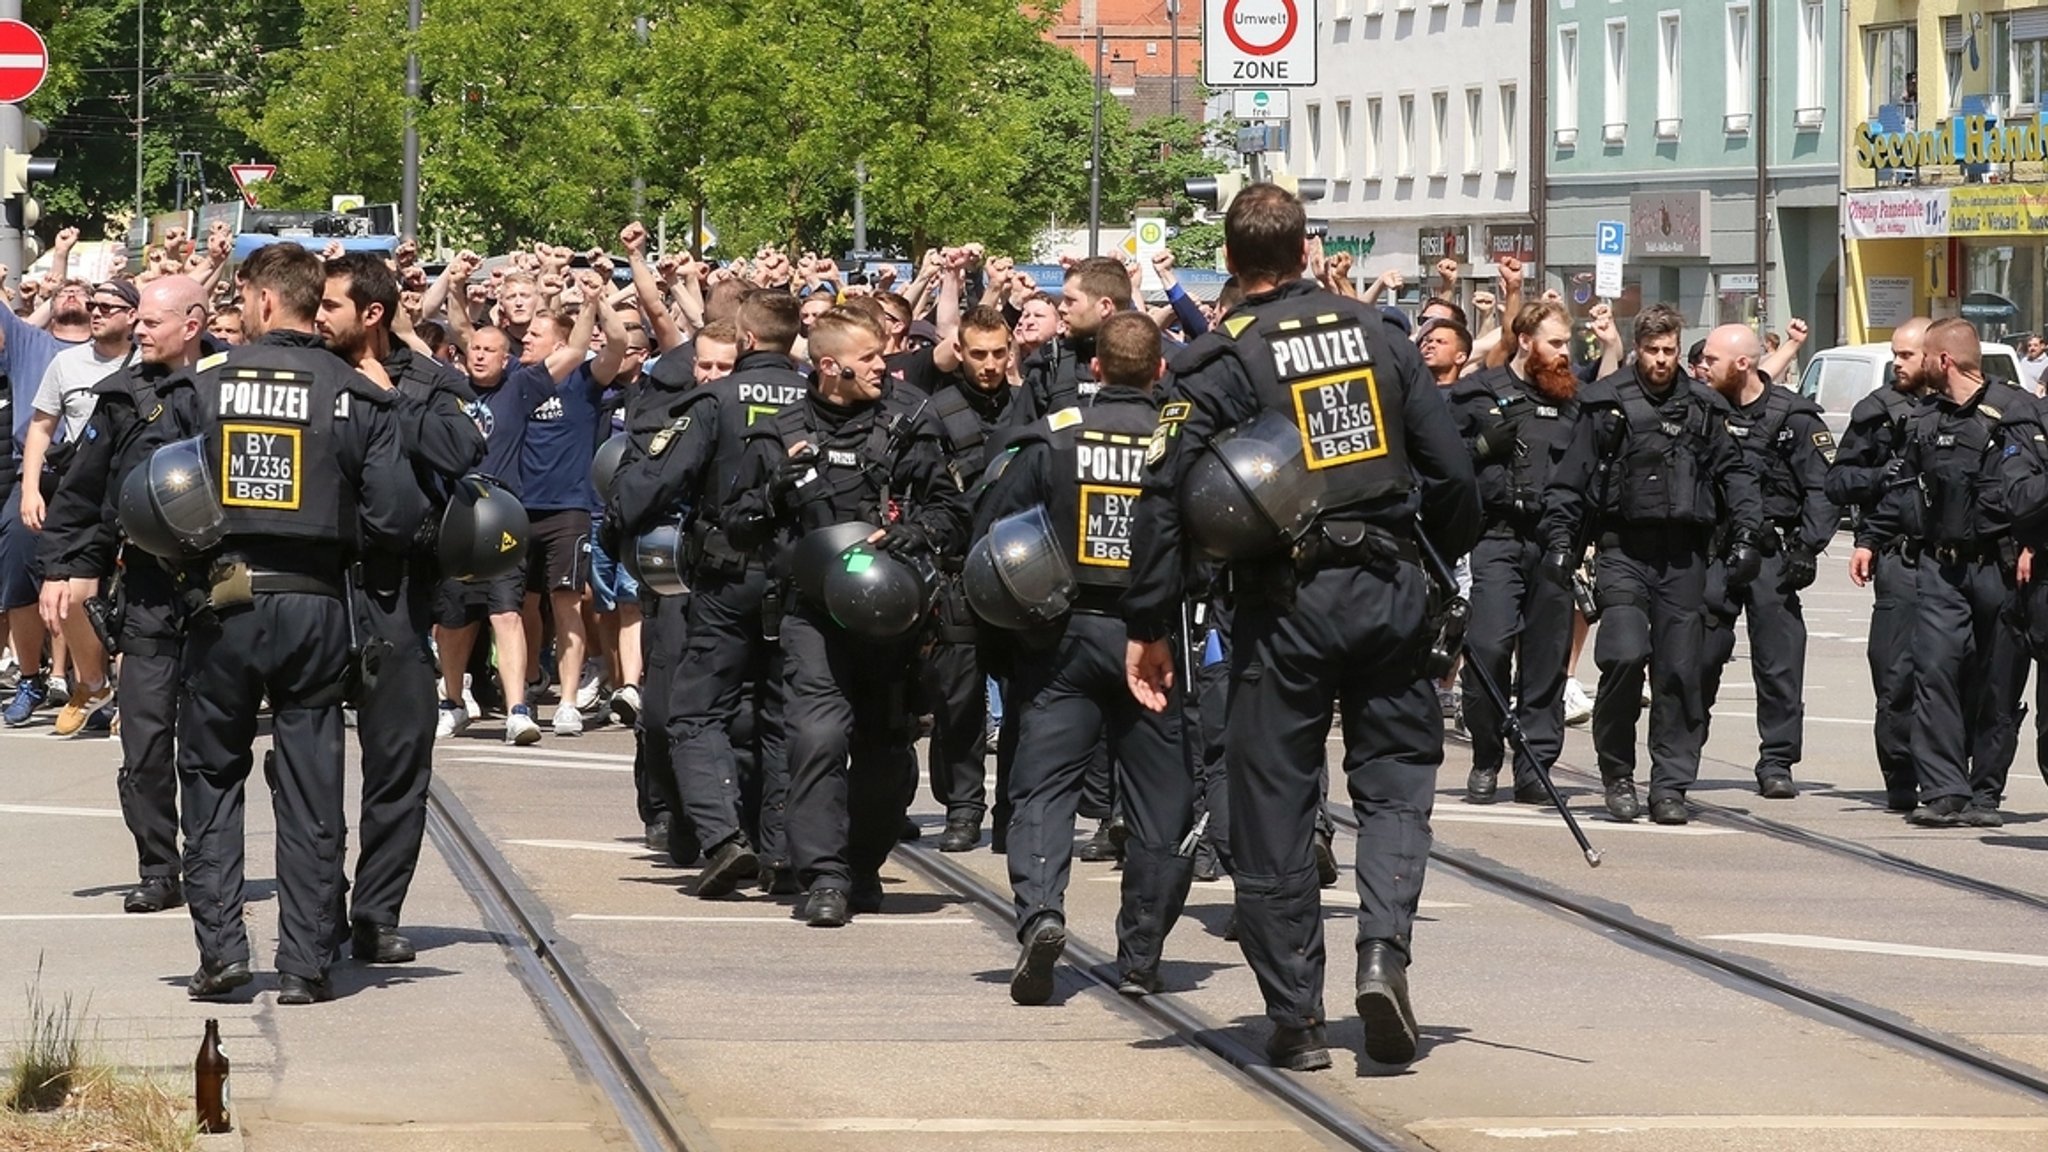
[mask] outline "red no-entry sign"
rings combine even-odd
[[[0,103],[17,103],[24,100],[38,89],[47,77],[49,64],[47,47],[41,35],[29,25],[17,20],[0,20]]]

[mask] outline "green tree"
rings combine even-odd
[[[1007,190],[1008,199],[1032,231],[1085,221],[1088,215],[1092,125],[1095,90],[1090,70],[1073,54],[1055,45],[1041,42],[1014,65],[1016,90],[1026,101],[1030,129],[1020,151],[1021,168]],[[1103,123],[1105,217],[1116,208],[1114,174],[1126,171],[1131,161],[1128,111],[1121,102],[1105,96]]]

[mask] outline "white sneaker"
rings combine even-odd
[[[439,705],[436,729],[436,739],[450,738],[465,730],[472,723],[472,715],[463,705],[450,701],[443,700]]]
[[[558,705],[553,715],[553,733],[558,737],[580,736],[583,732],[583,719],[578,708],[567,705]]]
[[[1592,715],[1593,703],[1580,682],[1575,678],[1570,678],[1563,693],[1564,720],[1567,725],[1575,726],[1587,722]]]
[[[462,698],[461,702],[470,717],[477,717],[483,715],[483,710],[474,697],[472,690],[472,674],[465,673],[463,679]]]
[[[642,703],[639,688],[630,684],[617,689],[612,695],[609,702],[609,709],[612,715],[622,726],[631,727],[637,722]]]
[[[526,746],[538,743],[542,736],[542,732],[527,706],[522,705],[507,714],[504,739],[507,744]]]
[[[1641,705],[1648,708],[1652,702],[1652,696],[1650,684],[1646,676],[1640,694]]]
[[[62,707],[69,702],[70,694],[68,683],[65,677],[54,675],[47,677],[47,686],[46,705],[54,707]]]
[[[596,708],[603,689],[602,678],[593,667],[587,666],[575,698],[575,708],[579,711],[590,711]]]

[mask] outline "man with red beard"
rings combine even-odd
[[[1727,428],[1757,474],[1765,519],[1761,548],[1764,557],[1759,577],[1744,588],[1726,588],[1724,566],[1716,564],[1709,570],[1705,654],[1702,678],[1703,706],[1710,711],[1717,695],[1722,668],[1733,655],[1735,615],[1746,615],[1761,750],[1755,767],[1760,795],[1773,800],[1796,797],[1791,771],[1802,755],[1803,678],[1807,633],[1798,593],[1816,580],[1817,556],[1832,538],[1841,513],[1824,492],[1828,469],[1835,455],[1834,442],[1816,402],[1772,385],[1761,362],[1763,350],[1754,330],[1742,325],[1722,325],[1708,336],[1700,363],[1708,384],[1732,406]]]
[[[1644,310],[1635,321],[1635,363],[1584,389],[1572,442],[1545,492],[1540,534],[1547,547],[1540,572],[1560,588],[1568,588],[1588,541],[1597,543],[1595,600],[1602,614],[1594,651],[1601,674],[1591,724],[1609,813],[1630,822],[1642,812],[1635,788],[1636,728],[1646,671],[1652,681],[1650,810],[1658,824],[1683,824],[1689,819],[1683,796],[1697,777],[1707,722],[1696,673],[1701,661],[1706,568],[1719,527],[1727,529],[1727,584],[1737,589],[1755,579],[1761,564],[1762,505],[1754,472],[1726,429],[1730,407],[1718,394],[1680,372],[1680,336],[1686,322],[1674,308],[1660,304]]]
[[[1474,455],[1484,516],[1484,533],[1471,553],[1471,619],[1466,633],[1468,658],[1517,699],[1517,717],[1546,772],[1561,753],[1564,729],[1562,699],[1572,622],[1570,587],[1538,577],[1545,551],[1539,529],[1545,490],[1571,442],[1578,415],[1577,384],[1570,359],[1571,323],[1562,305],[1546,302],[1525,306],[1510,323],[1516,351],[1511,363],[1465,376],[1448,391],[1453,413]],[[1473,767],[1466,782],[1468,803],[1493,803],[1504,756],[1503,718],[1468,666],[1463,715],[1473,743]],[[1548,802],[1534,765],[1518,758],[1513,766],[1514,800],[1531,805]]]

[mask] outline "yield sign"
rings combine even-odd
[[[34,28],[18,20],[0,20],[0,103],[17,103],[24,100],[41,86],[48,73],[48,53],[44,40]]]
[[[276,174],[277,166],[273,164],[252,164],[229,165],[229,171],[241,192],[248,207],[255,208],[259,206],[253,194],[251,186],[258,182],[270,179]]]

